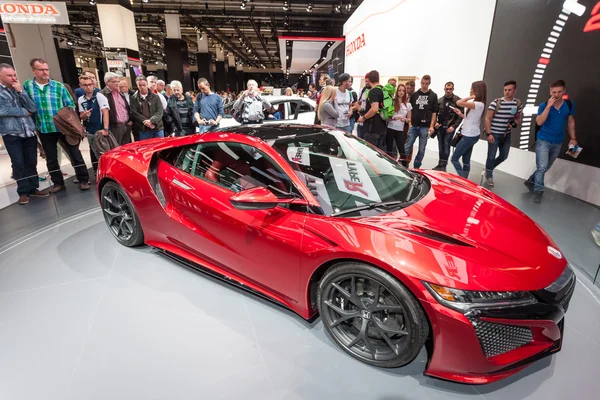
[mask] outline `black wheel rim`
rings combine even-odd
[[[402,354],[410,344],[411,332],[409,326],[406,322],[408,316],[399,298],[390,291],[382,282],[366,276],[354,274],[348,274],[338,277],[326,287],[323,294],[322,317],[323,321],[329,328],[336,341],[357,357],[364,360],[385,362],[396,358]]]
[[[114,188],[109,188],[104,194],[102,198],[102,208],[108,226],[112,233],[119,241],[126,242],[130,240],[133,236],[134,226],[133,213],[128,203],[122,193]]]

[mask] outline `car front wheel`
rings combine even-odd
[[[125,246],[130,247],[138,246],[143,243],[144,239],[143,231],[133,205],[125,192],[119,185],[114,182],[108,182],[103,187],[101,193],[101,205],[106,224],[111,232],[118,242]]]
[[[417,301],[409,290],[396,279],[384,271],[368,265],[356,262],[345,262],[335,266],[328,271],[320,282],[317,300],[320,314],[326,330],[336,343],[345,351],[357,359],[373,366],[391,368],[403,366],[415,359],[428,337],[429,325],[426,316]]]

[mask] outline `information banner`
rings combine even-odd
[[[40,24],[63,25],[69,25],[69,20],[66,3],[62,2],[46,2],[24,1],[0,1],[0,15],[4,24]]]

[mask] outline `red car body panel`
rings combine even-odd
[[[149,140],[120,147],[101,156],[98,172],[99,194],[105,181],[114,180],[127,192],[139,217],[147,244],[164,250],[203,266],[278,301],[308,320],[317,313],[311,298],[312,278],[326,266],[341,260],[357,260],[379,267],[399,279],[420,302],[431,324],[433,348],[426,374],[449,380],[478,384],[501,379],[525,367],[517,363],[555,346],[562,336],[556,320],[493,320],[501,324],[526,324],[535,334],[531,343],[499,356],[486,358],[472,325],[465,315],[439,303],[423,285],[423,281],[457,289],[491,291],[527,291],[543,289],[556,280],[565,269],[567,262],[550,254],[548,247],[558,247],[531,219],[501,198],[467,180],[443,172],[421,171],[431,183],[431,190],[418,202],[404,209],[375,217],[339,218],[297,212],[280,207],[268,210],[238,210],[228,201],[233,192],[181,171],[163,160],[157,160],[157,176],[166,201],[165,207],[160,203],[148,180],[149,165],[154,154],[163,150],[203,142],[220,141],[240,143],[255,146],[277,162],[308,202],[318,206],[317,201],[281,155],[265,142],[252,136],[223,133],[210,133],[179,138]],[[169,183],[174,179],[193,189],[183,190]]]

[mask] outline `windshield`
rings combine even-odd
[[[396,162],[363,140],[344,132],[333,130],[326,130],[315,134],[284,137],[266,141],[285,158],[320,203],[326,215],[337,214],[374,203],[406,202],[414,179],[412,174]],[[378,212],[371,210],[367,212],[348,213],[348,216],[371,215]]]

